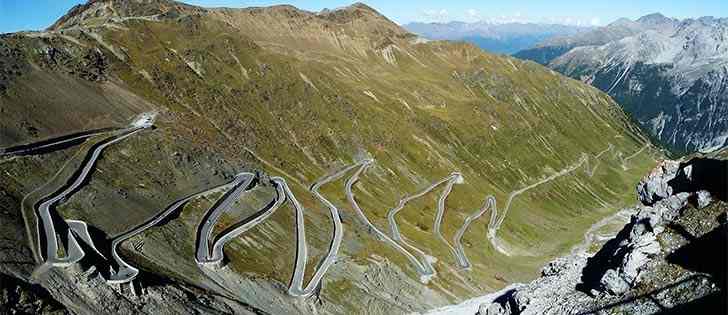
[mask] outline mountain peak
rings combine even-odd
[[[316,15],[321,19],[341,25],[348,24],[355,21],[359,22],[349,26],[357,28],[365,34],[375,34],[398,37],[405,37],[410,34],[401,27],[368,5],[358,2],[354,4],[332,10],[323,10]]]
[[[663,20],[668,19],[667,17],[662,14],[658,12],[656,12],[641,17],[636,21],[641,22],[653,20]]]
[[[159,15],[173,13],[179,13],[200,12],[205,10],[202,8],[170,0],[89,0],[84,4],[80,4],[73,7],[64,15],[48,28],[48,30],[57,30],[64,29],[86,25],[93,21],[96,23],[103,22],[116,18],[138,17]]]
[[[365,4],[360,2],[356,2],[348,6],[343,7],[332,10],[322,10],[319,14],[320,17],[328,18],[337,22],[349,22],[355,19],[365,17],[367,16],[372,17],[379,19],[383,19],[390,23],[395,24],[383,15],[373,8]]]
[[[349,6],[349,7],[353,8],[366,10],[379,14],[379,12],[367,5],[363,3],[359,2],[356,2]]]
[[[618,26],[631,25],[635,24],[635,21],[633,21],[627,18],[620,18],[607,25],[607,27],[612,26]]]
[[[639,18],[636,22],[646,26],[650,26],[667,25],[676,23],[676,20],[669,18],[665,16],[660,13],[652,13]]]

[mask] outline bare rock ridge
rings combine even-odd
[[[381,15],[378,11],[363,3],[358,2],[351,5],[342,8],[338,8],[333,10],[325,9],[318,13],[318,15],[339,23],[348,23],[353,21],[357,18],[363,17],[366,15],[370,15],[379,18],[383,19],[388,20],[385,16]]]
[[[205,8],[186,4],[171,0],[90,0],[86,3],[74,6],[69,12],[60,18],[46,30],[51,31],[58,31],[81,27],[92,27],[111,22],[118,22],[128,19],[174,19],[185,16],[215,12],[227,12],[242,11],[254,15],[260,14],[281,15],[281,20],[298,19],[308,19],[319,18],[330,23],[343,24],[358,24],[354,27],[380,37],[412,37],[412,35],[374,9],[362,3],[357,3],[332,10],[327,9],[317,13],[302,10],[290,5],[278,5],[267,7],[254,7],[239,9],[217,8]]]
[[[585,314],[599,311],[616,312],[628,310],[631,314],[649,314],[659,311],[688,309],[718,312],[725,309],[726,281],[726,242],[728,238],[726,220],[728,206],[726,199],[728,176],[728,161],[705,158],[695,158],[685,162],[666,160],[644,177],[637,187],[640,203],[637,212],[620,232],[591,257],[578,254],[557,259],[542,268],[542,277],[528,284],[520,285],[480,307],[478,314],[485,315],[524,314]],[[704,253],[697,252],[695,247],[712,251],[711,257],[714,261],[699,269],[689,262],[707,259]]]
[[[68,13],[61,17],[53,24],[46,29],[50,31],[58,31],[69,28],[93,25],[93,23],[101,23],[124,19],[124,18],[161,17],[167,16],[172,17],[176,17],[182,14],[191,14],[205,12],[204,8],[189,5],[170,0],[90,0],[86,3],[77,5],[70,9]]]

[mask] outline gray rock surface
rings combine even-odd
[[[637,211],[617,236],[608,242],[592,258],[580,253],[556,259],[543,267],[541,277],[529,283],[507,292],[488,303],[481,305],[479,314],[570,314],[589,313],[608,310],[612,313],[652,314],[668,308],[678,307],[693,300],[706,300],[721,304],[714,297],[720,294],[720,279],[709,273],[691,270],[689,264],[680,265],[679,262],[690,257],[674,258],[684,248],[690,247],[697,237],[726,231],[724,219],[728,206],[724,201],[711,199],[709,191],[701,190],[675,192],[675,179],[682,181],[679,190],[700,188],[702,183],[693,181],[691,164],[683,165],[676,161],[665,161],[643,179],[637,187],[638,197],[645,205],[636,206]],[[725,248],[715,248],[717,255],[725,255]]]
[[[484,304],[480,306],[479,310],[478,315],[498,315],[511,314],[510,306],[508,304],[504,305],[502,305],[498,303],[493,303],[489,304]]]
[[[622,278],[616,270],[612,269],[608,269],[600,281],[606,291],[611,294],[620,295],[626,293],[630,288],[629,283]]]
[[[37,285],[32,285],[18,280],[11,277],[0,274],[0,314],[69,314],[68,310],[62,305],[53,299],[46,290]]]
[[[592,288],[600,292],[605,292],[618,295],[639,284],[643,270],[649,261],[661,253],[661,246],[657,239],[656,235],[664,231],[664,226],[678,217],[681,209],[687,206],[690,193],[683,192],[658,201],[652,206],[639,206],[640,210],[632,217],[630,221],[614,240],[617,246],[605,246],[596,256],[601,257],[610,257],[609,268],[602,271],[598,285]],[[602,262],[592,259],[591,264],[601,264]]]
[[[669,186],[669,181],[676,177],[679,169],[679,162],[677,161],[666,160],[661,163],[639,182],[637,186],[638,199],[644,204],[649,205],[672,194],[672,187]]]
[[[713,200],[711,195],[709,191],[703,190],[702,190],[697,192],[697,204],[698,208],[702,209],[703,208],[710,204]]]
[[[588,32],[544,42],[531,49],[518,52],[515,56],[536,61],[573,78],[582,80],[609,94],[655,139],[668,148],[676,152],[712,152],[728,145],[728,121],[722,118],[728,114],[727,100],[728,68],[725,64],[728,60],[728,18],[705,17],[679,20],[667,18],[658,14],[652,14],[634,21],[623,19]]]

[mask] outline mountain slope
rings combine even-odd
[[[646,130],[658,141],[673,151],[679,153],[702,151],[724,146],[728,137],[728,121],[724,118],[728,113],[728,109],[725,105],[728,98],[728,54],[725,42],[728,35],[728,20],[708,17],[678,21],[659,15],[649,15],[632,22],[640,33],[605,42],[597,41],[597,45],[581,42],[575,38],[576,47],[549,62],[548,66],[566,75],[583,80],[608,93]],[[528,57],[525,52],[516,56]]]
[[[597,28],[593,30],[573,35],[561,36],[552,38],[539,43],[533,47],[520,51],[514,54],[515,57],[522,59],[532,60],[541,64],[546,65],[553,60],[567,52],[573,48],[584,46],[599,46],[650,30],[668,31],[674,29],[677,23],[676,20],[665,17],[659,13],[655,13],[643,17],[635,21],[624,18],[620,19],[605,26]]]
[[[139,113],[156,112],[155,129],[144,129],[105,150],[87,181],[54,209],[61,217],[88,222],[97,247],[108,248],[110,240],[153,217],[179,198],[229,182],[235,173],[255,170],[262,173],[259,185],[244,194],[220,220],[220,230],[257,212],[277,191],[266,176],[282,176],[302,205],[309,256],[304,279],[307,283],[332,244],[334,232],[330,212],[307,188],[319,178],[369,157],[375,162],[352,188],[357,203],[374,226],[391,235],[386,213],[401,200],[458,170],[464,179],[447,197],[440,231],[448,241],[491,193],[502,210],[509,195],[520,190],[498,228],[493,243],[486,242],[489,214],[472,223],[462,238],[472,269],[459,270],[449,247],[435,235],[436,206],[443,190],[442,186],[406,205],[396,219],[401,233],[412,244],[426,252],[437,273],[426,285],[404,255],[378,238],[359,217],[348,200],[343,178],[322,186],[321,191],[340,211],[344,234],[337,260],[325,275],[316,300],[297,300],[285,294],[296,258],[297,222],[293,205],[286,203],[265,221],[225,246],[226,268],[212,269],[195,264],[196,228],[219,192],[194,200],[154,226],[120,244],[121,255],[141,270],[135,289],[149,292],[138,299],[122,298],[132,293],[103,283],[105,259],[86,260],[79,266],[30,275],[31,268],[0,264],[1,270],[26,280],[39,281],[59,302],[82,305],[79,313],[131,308],[159,309],[165,300],[174,305],[168,312],[189,312],[350,313],[408,313],[446,304],[536,276],[538,266],[579,242],[583,231],[594,221],[633,201],[629,193],[641,174],[652,165],[654,152],[611,99],[596,89],[533,64],[487,54],[469,44],[442,42],[419,43],[414,36],[363,4],[317,14],[286,6],[239,9],[205,9],[167,1],[94,1],[74,9],[47,31],[4,35],[1,39],[0,146],[5,148],[95,128],[122,127]],[[40,155],[2,156],[0,186],[13,202],[7,208],[25,216],[28,230],[38,228],[32,206],[56,186],[60,186],[83,164],[85,151],[98,146],[104,138],[92,137],[85,143]],[[19,244],[29,243],[19,258],[34,266],[31,253],[40,245],[32,232],[11,234]],[[100,304],[90,296],[106,295],[111,304]]]

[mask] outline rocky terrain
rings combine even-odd
[[[708,17],[681,20],[671,19],[658,14],[652,14],[633,21],[623,19],[597,30],[571,37],[552,40],[540,44],[535,48],[519,52],[515,56],[536,61],[564,74],[591,84],[609,94],[658,142],[675,152],[681,154],[699,151],[711,151],[725,146],[728,139],[728,87],[728,19]]]
[[[430,23],[414,22],[403,25],[406,30],[430,40],[460,40],[472,43],[489,52],[505,54],[512,54],[532,47],[540,43],[555,37],[569,36],[590,31],[593,27],[555,24],[517,22],[499,23],[484,21],[470,23],[464,22]]]
[[[604,92],[533,63],[486,53],[471,44],[421,40],[364,4],[315,13],[288,6],[238,9],[208,9],[165,0],[94,0],[74,8],[46,30],[0,35],[0,270],[6,310],[87,314],[158,313],[386,314],[420,312],[461,301],[535,278],[541,265],[569,251],[592,224],[633,203],[632,188],[662,155]],[[253,221],[254,225],[224,245],[221,266],[203,266],[195,259],[199,228],[207,212],[225,203],[212,231],[212,239]],[[287,183],[286,202],[262,221],[256,221],[279,193],[283,182]],[[255,174],[256,185],[227,187],[240,173]],[[354,165],[368,166],[354,181]],[[456,181],[437,185],[452,174],[458,174]],[[139,115],[154,118],[137,125]],[[470,268],[458,266],[465,256]]]
[[[694,313],[717,314],[726,311],[726,285],[728,281],[725,267],[728,262],[728,231],[726,195],[728,191],[728,161],[723,159],[696,158],[683,162],[665,160],[639,183],[637,190],[641,203],[627,225],[612,239],[608,240],[595,254],[579,253],[554,260],[544,267],[540,278],[528,284],[516,285],[501,295],[491,298],[492,302],[481,304],[477,314],[622,314],[673,314]]]
[[[545,40],[530,47],[514,54],[517,58],[532,60],[544,65],[548,65],[553,60],[559,57],[574,48],[586,46],[599,46],[628,37],[636,35],[649,30],[660,31],[665,29],[672,30],[676,21],[665,17],[658,13],[654,13],[643,17],[635,21],[624,18],[619,19],[605,26],[596,28],[589,31],[567,36],[558,36]]]

